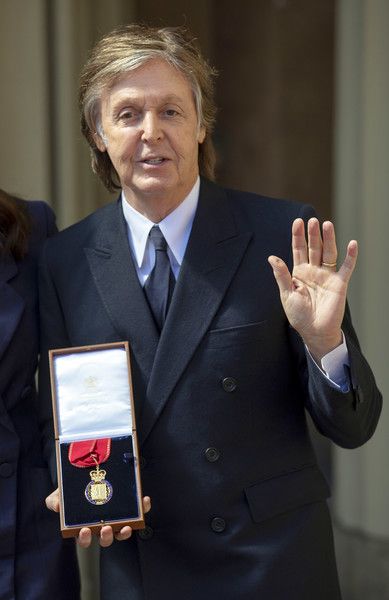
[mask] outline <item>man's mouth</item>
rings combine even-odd
[[[154,158],[149,158],[141,160],[143,163],[151,165],[157,165],[161,164],[167,160],[166,158],[162,157],[152,157]]]

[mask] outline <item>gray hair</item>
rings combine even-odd
[[[79,104],[81,116],[81,129],[90,146],[93,170],[101,179],[108,190],[113,191],[120,188],[120,182],[107,152],[102,152],[97,148],[94,137],[95,132],[103,133],[101,129],[100,105],[102,93],[111,87],[123,74],[136,69],[153,59],[163,59],[183,74],[191,86],[197,114],[199,128],[204,127],[206,134],[204,142],[199,145],[199,168],[200,174],[210,179],[214,179],[216,157],[212,137],[216,114],[216,108],[214,100],[214,79],[216,72],[202,56],[194,41],[183,28],[156,28],[143,25],[131,24],[113,31],[101,39],[95,46],[81,73],[79,96]]]

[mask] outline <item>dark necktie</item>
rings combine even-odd
[[[160,331],[162,330],[165,321],[171,298],[174,289],[175,279],[172,272],[169,258],[167,254],[167,243],[163,235],[158,226],[153,226],[149,234],[151,241],[155,248],[155,264],[144,286],[145,293],[155,319]]]

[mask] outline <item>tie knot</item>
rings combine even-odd
[[[156,251],[160,250],[166,252],[167,248],[167,243],[159,227],[157,226],[153,226],[150,231],[149,236],[154,246]]]

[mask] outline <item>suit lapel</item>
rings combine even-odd
[[[207,182],[202,182],[198,207],[186,253],[180,271],[172,301],[156,353],[147,392],[147,400],[143,411],[140,432],[141,443],[145,441],[169,397],[184,371],[210,324],[242,259],[252,234],[248,232],[238,233],[231,210],[223,190]]]
[[[151,372],[159,337],[143,291],[140,285],[130,252],[125,221],[122,212],[121,203],[117,203],[109,206],[98,233],[96,243],[93,248],[84,248],[91,271],[102,301],[119,338],[130,342],[132,356],[141,372],[144,380],[148,381]]]
[[[4,353],[10,342],[22,315],[25,305],[23,298],[7,283],[18,274],[18,269],[17,264],[11,256],[0,261],[0,358]]]

